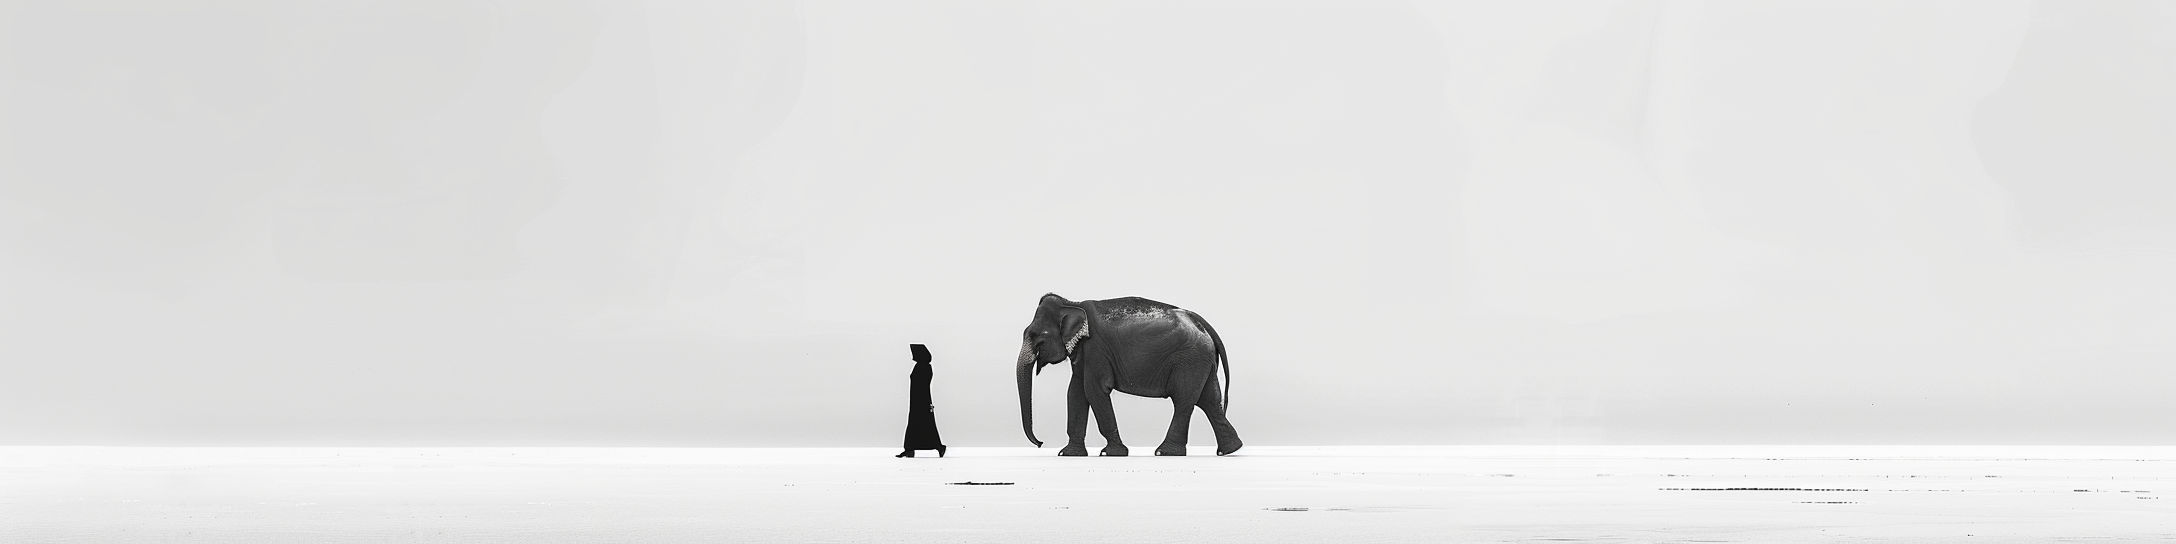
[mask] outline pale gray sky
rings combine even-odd
[[[2173,443],[2176,324],[2176,49],[2176,5],[2157,1],[1783,2],[484,2],[0,2],[0,444],[240,443],[888,445],[903,429],[910,341],[932,346],[938,421],[953,445],[1021,445],[1010,363],[1037,296],[1146,296],[1201,311],[1226,338],[1232,357],[1232,421],[1251,443]],[[1130,443],[1153,444],[1168,418],[1167,401],[1125,397],[1118,406]],[[1043,438],[1062,432],[1064,367],[1037,382]]]

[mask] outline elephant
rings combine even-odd
[[[1183,456],[1193,410],[1200,407],[1213,427],[1219,456],[1237,452],[1244,444],[1227,419],[1229,365],[1222,339],[1200,314],[1171,305],[1139,297],[1070,301],[1054,293],[1042,296],[1030,323],[1025,328],[1016,367],[1022,427],[1030,442],[1042,446],[1033,431],[1032,378],[1046,366],[1070,360],[1074,366],[1067,394],[1067,443],[1057,454],[1061,456],[1086,456],[1086,423],[1091,410],[1106,444],[1099,453],[1105,456],[1126,456],[1130,452],[1120,437],[1110,401],[1112,391],[1144,397],[1171,399],[1175,410],[1163,442],[1156,450],[1155,455]],[[1219,391],[1218,365],[1222,364],[1225,388]]]

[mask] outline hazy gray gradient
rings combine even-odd
[[[1037,296],[1148,296],[1197,310],[1215,323],[1232,352],[1232,420],[1253,444],[1551,442],[1634,443],[2175,443],[2176,289],[2176,6],[2165,2],[1078,2],[431,2],[0,2],[0,443],[324,443],[885,445],[903,429],[910,341],[935,352],[935,410],[953,445],[1021,445],[1009,364]],[[1167,401],[1124,397],[1117,406],[1133,443],[1150,443],[1167,418]],[[1062,400],[1066,369],[1053,368],[1037,398]],[[1039,426],[1062,428],[1060,403],[1044,402]]]

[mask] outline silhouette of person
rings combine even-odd
[[[911,344],[910,349],[916,365],[910,375],[911,382],[908,421],[903,443],[903,451],[894,457],[910,458],[915,456],[915,450],[935,449],[940,457],[944,456],[947,448],[942,442],[934,419],[930,388],[933,373],[930,353],[923,344]]]

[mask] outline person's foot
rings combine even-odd
[[[941,446],[937,446],[936,450],[939,454],[940,458],[944,457],[947,449],[947,447],[943,445],[939,445]]]
[[[906,450],[894,456],[897,458],[910,458],[915,457],[914,451],[910,450]]]

